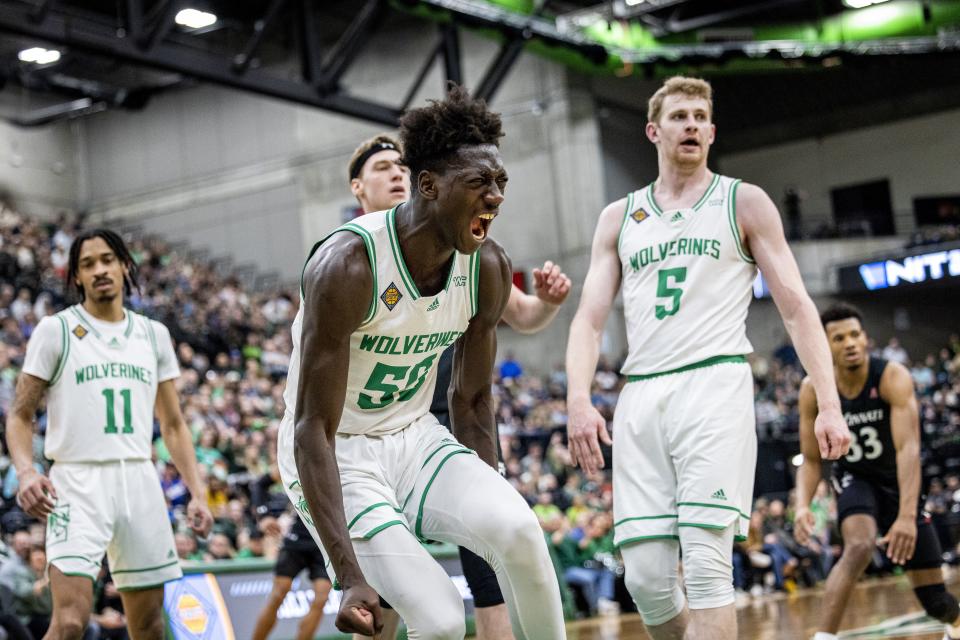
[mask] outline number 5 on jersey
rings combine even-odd
[[[655,315],[658,320],[662,320],[677,313],[680,307],[680,300],[684,289],[673,286],[685,282],[687,273],[686,266],[677,268],[663,269],[658,271],[657,299],[666,299],[662,305],[658,303],[655,307]]]

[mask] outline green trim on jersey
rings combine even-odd
[[[369,541],[373,537],[388,528],[398,525],[403,526],[409,532],[409,528],[406,523],[400,520],[395,520],[393,521],[389,521],[378,526],[373,529],[361,538],[365,541]]]
[[[629,544],[632,544],[638,542],[653,540],[672,540],[679,541],[680,539],[678,535],[670,534],[661,534],[657,535],[653,535],[633,537],[625,540],[616,545],[617,548],[621,548]]]
[[[391,247],[400,274],[406,289],[414,301],[421,297],[413,279],[409,272],[403,258],[397,233],[395,223],[395,218],[396,206],[388,211],[386,218],[386,224]]]
[[[426,541],[422,534],[422,523],[424,506],[429,491],[435,479],[447,461],[452,457],[459,454],[471,454],[476,455],[473,450],[464,448],[450,452],[439,462],[430,479],[427,483],[422,493],[418,509],[415,528],[415,535],[419,540]]]
[[[362,517],[374,509],[385,506],[393,508],[398,513],[402,513],[402,511],[394,507],[388,502],[380,502],[372,505],[363,510],[355,516],[347,526],[348,530],[352,528],[357,522]]]
[[[78,319],[97,339],[102,339],[101,335],[91,323],[83,316],[78,309],[79,305],[75,305],[69,308],[69,309]]]
[[[53,375],[49,381],[47,386],[52,386],[58,382],[65,367],[68,357],[70,348],[69,330],[67,320],[60,314],[55,315],[61,324],[61,332],[62,336],[61,345],[61,352]]]
[[[361,324],[365,324],[373,319],[377,309],[378,289],[378,276],[375,246],[374,241],[368,230],[351,222],[348,222],[340,226],[314,245],[308,255],[301,272],[300,285],[301,297],[305,298],[305,292],[303,282],[306,269],[309,262],[320,246],[328,240],[335,234],[342,231],[349,231],[355,233],[363,240],[368,256],[372,272],[373,284],[370,303],[367,314]]]
[[[615,522],[613,526],[615,528],[627,522],[632,521],[652,520],[659,519],[677,519],[679,515],[673,514],[674,515],[667,514],[662,515],[628,517]]]
[[[755,264],[755,260],[744,247],[736,220],[736,192],[741,180],[737,179],[731,184],[728,203],[728,217],[731,230],[736,248],[741,259],[748,263]]]
[[[711,181],[705,191],[692,208],[695,211],[699,210],[713,192],[720,181],[720,174],[714,173]],[[648,199],[654,211],[658,216],[662,216],[663,211],[655,200],[654,189],[656,183],[654,180],[648,187]]]
[[[703,205],[718,185],[720,181],[720,175],[715,173],[714,174],[713,179],[705,192],[698,202],[693,206],[693,210],[696,211]]]
[[[748,359],[743,355],[724,355],[720,356],[715,356],[704,360],[667,371],[638,375],[627,375],[627,381],[632,382],[641,381],[663,376],[675,374],[719,364],[732,363],[746,363]]]
[[[709,503],[693,502],[678,502],[677,506],[689,506],[711,508],[734,511],[738,513],[740,516],[749,520],[749,515],[745,514],[736,507],[728,505],[718,505]]]
[[[179,563],[179,558],[161,565],[137,569],[115,570],[111,569],[111,573],[114,575],[132,573],[140,573],[158,570],[170,567]]]
[[[145,317],[141,316],[146,328],[148,336],[150,340],[156,361],[157,359],[158,369],[159,374],[159,352],[158,343],[152,321]]]
[[[124,334],[124,338],[129,338],[133,330],[134,321],[133,318],[133,312],[125,309],[126,314],[128,318],[128,325]]]
[[[632,192],[627,195],[627,201],[623,218],[618,236],[617,245],[618,254],[622,244],[624,233],[630,218],[634,197],[634,192]]]
[[[470,317],[474,317],[478,311],[479,288],[480,255],[480,248],[471,255],[469,268],[470,272],[470,306],[471,310]]]

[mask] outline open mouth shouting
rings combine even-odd
[[[493,220],[498,214],[497,212],[486,212],[480,214],[472,219],[471,224],[471,232],[475,240],[479,242],[484,241],[488,233],[489,228]]]
[[[696,150],[700,148],[700,142],[695,138],[691,137],[683,140],[680,145],[680,148],[688,151],[692,150]]]

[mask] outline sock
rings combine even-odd
[[[829,633],[825,632],[818,632],[814,635],[813,640],[838,640],[838,636],[834,634]]]
[[[951,639],[960,640],[960,624],[952,625],[947,624],[946,628],[947,632],[947,636]]]

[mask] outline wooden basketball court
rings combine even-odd
[[[852,596],[845,617],[841,637],[855,639],[895,638],[921,640],[942,640],[943,626],[926,617],[914,597],[908,582],[903,576],[898,578],[871,579],[861,582]],[[748,598],[738,604],[739,638],[753,640],[808,640],[814,635],[823,588],[802,591],[792,595],[775,594],[758,598]],[[598,618],[568,624],[568,640],[649,640],[639,616],[632,614],[615,617]],[[960,591],[957,576],[952,576],[949,589],[957,596]]]

